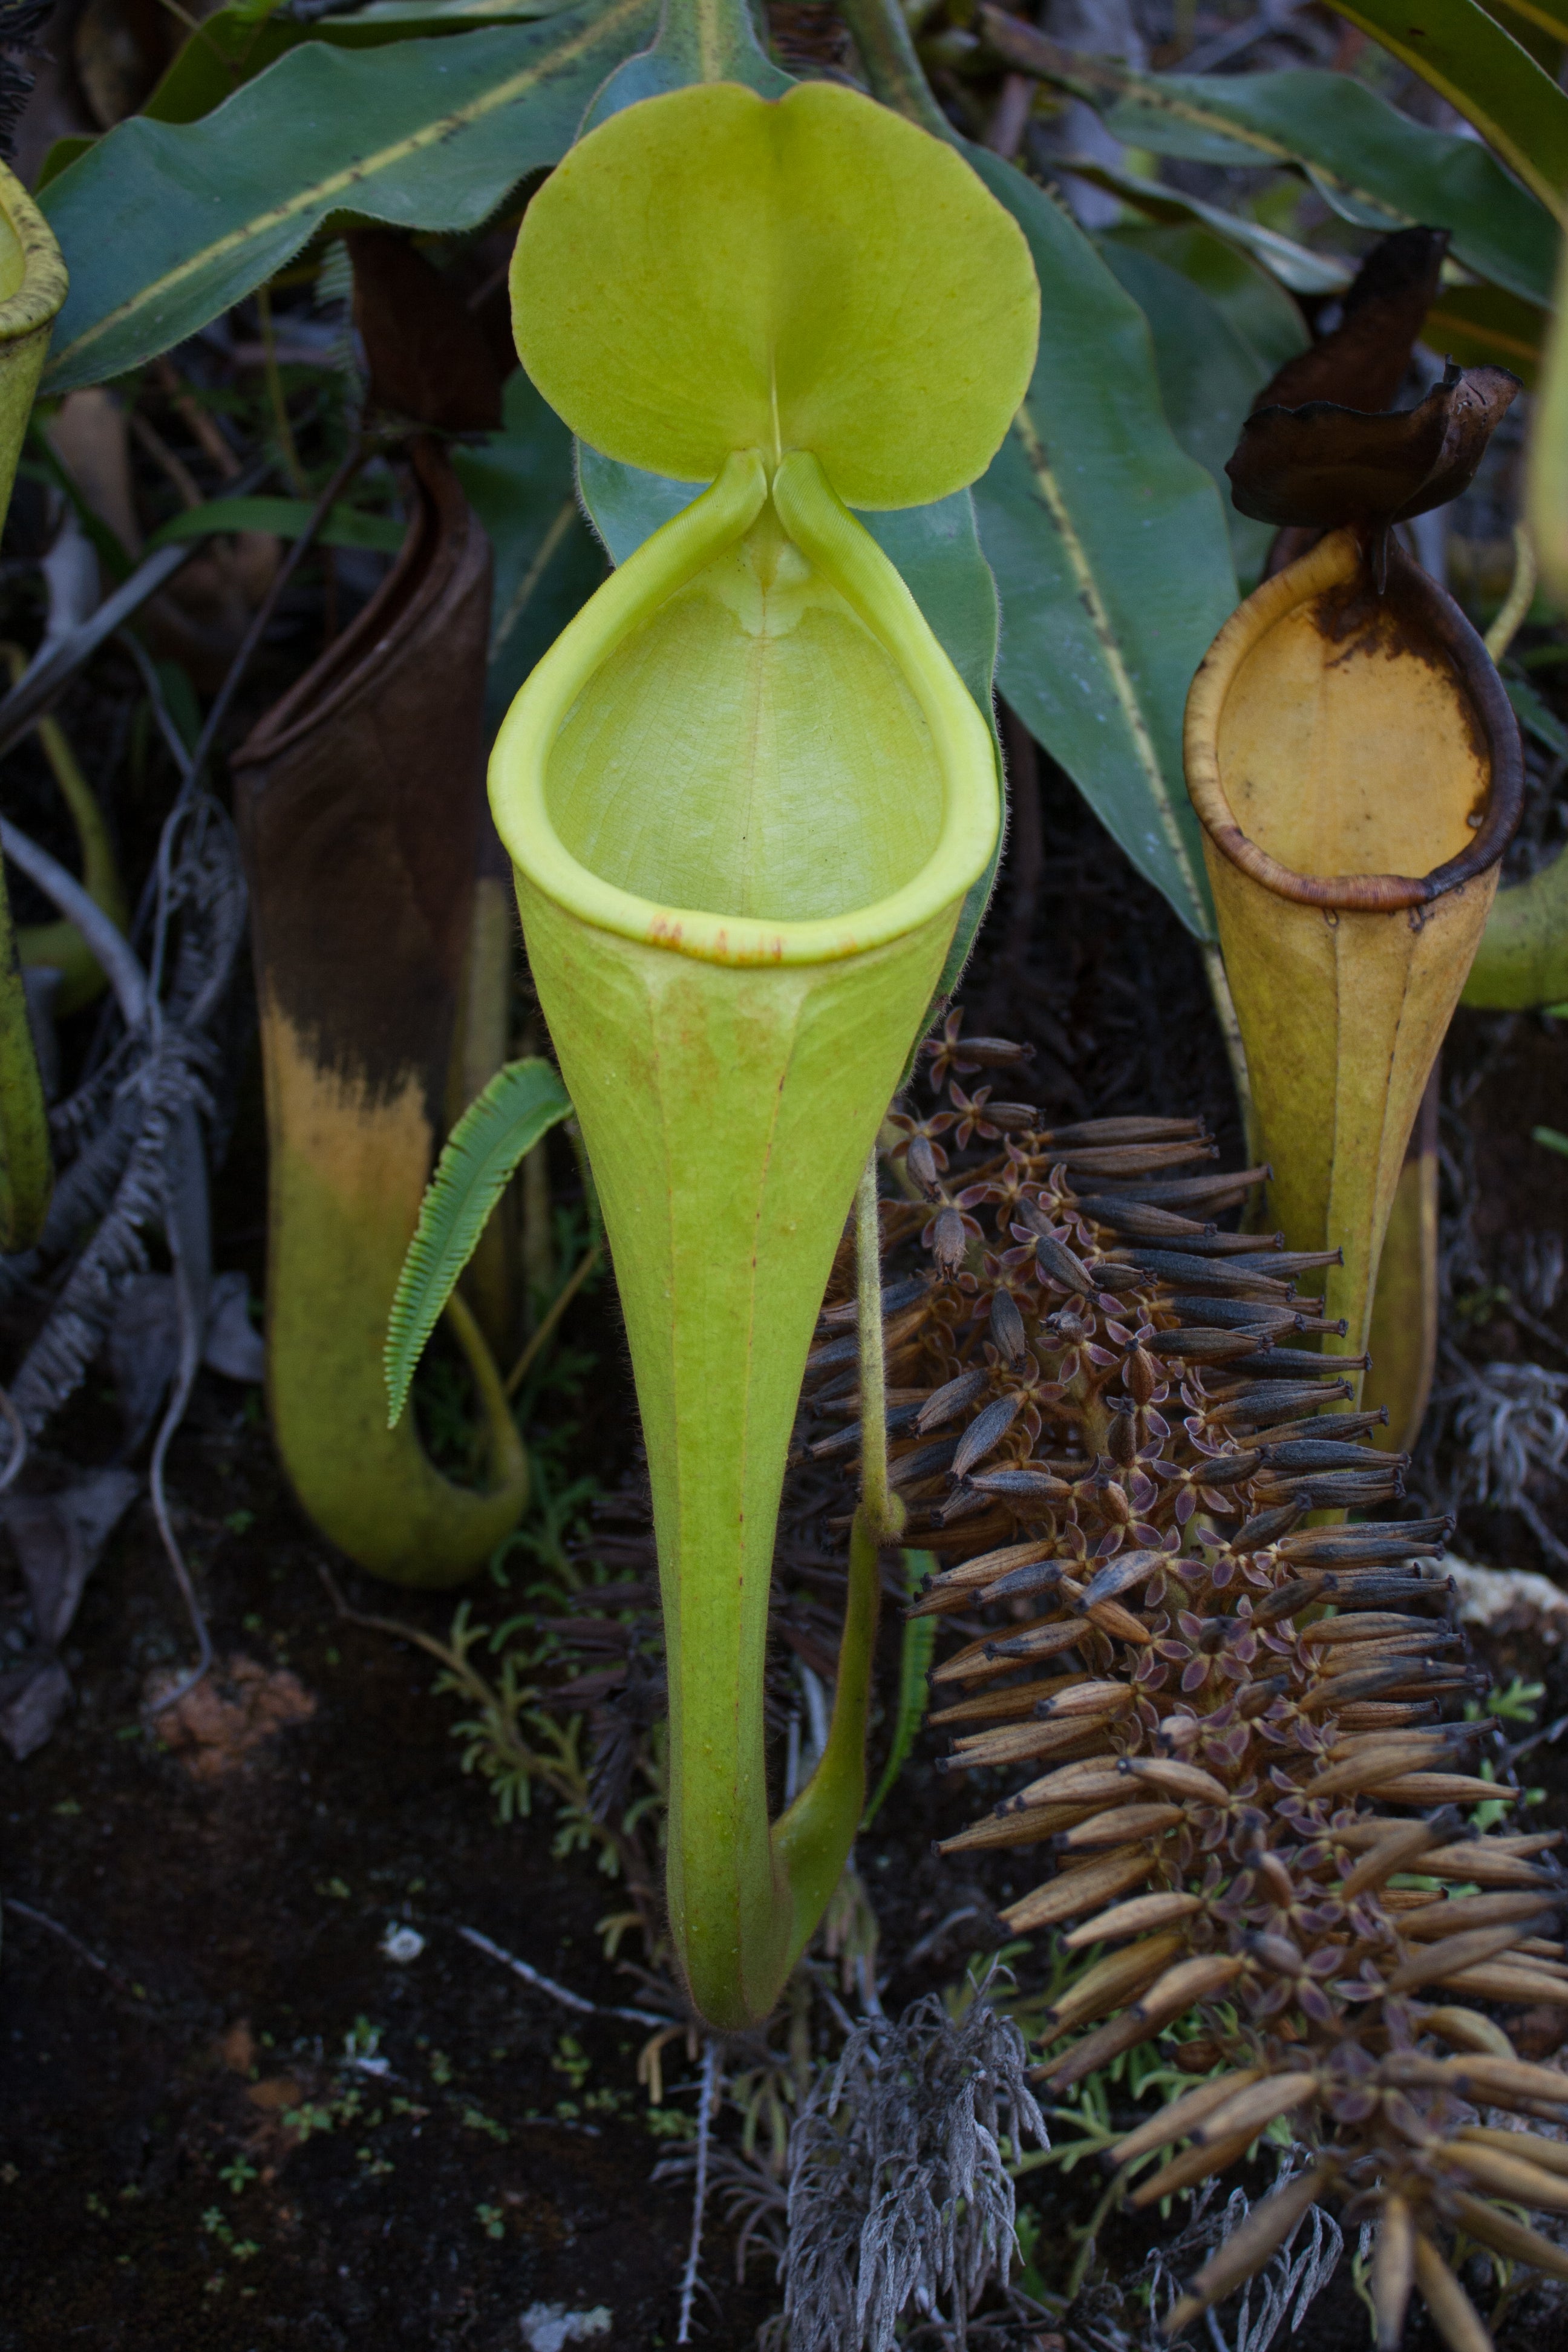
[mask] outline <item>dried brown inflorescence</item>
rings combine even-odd
[[[936,1669],[933,1721],[956,1734],[944,1770],[1026,1766],[1028,1782],[943,1849],[1037,1846],[1050,1858],[1042,1884],[1003,1915],[1016,1933],[1066,1927],[1070,1948],[1105,1948],[1052,2016],[1067,2044],[1043,2072],[1058,2092],[1197,2008],[1203,2034],[1179,2046],[1184,2065],[1221,2069],[1120,2143],[1118,2159],[1173,2151],[1131,2195],[1140,2209],[1234,2165],[1279,2116],[1312,2155],[1201,2271],[1167,2324],[1176,2329],[1260,2267],[1320,2198],[1379,2228],[1372,2280],[1384,2352],[1397,2347],[1413,2284],[1454,2352],[1480,2352],[1489,2340],[1445,2255],[1455,2235],[1568,2279],[1568,2253],[1502,2207],[1568,2213],[1568,2144],[1484,2124],[1485,2110],[1568,2122],[1568,2077],[1517,2058],[1502,2027],[1473,2004],[1568,2004],[1554,1836],[1472,1832],[1462,1811],[1500,1790],[1465,1768],[1489,1723],[1444,1720],[1445,1710],[1487,1681],[1468,1664],[1438,1561],[1447,1521],[1311,1522],[1399,1498],[1404,1460],[1359,1442],[1381,1416],[1345,1409],[1347,1363],[1317,1353],[1321,1304],[1300,1290],[1329,1257],[1284,1254],[1277,1237],[1216,1230],[1262,1171],[1190,1172],[1215,1153],[1199,1121],[1115,1118],[1050,1129],[1032,1105],[994,1098],[1024,1052],[1002,1040],[964,1040],[955,1016],[929,1065],[944,1108],[895,1121],[912,1201],[883,1203],[890,1477],[910,1510],[906,1540],[942,1561],[918,1609],[989,1615]],[[808,1371],[801,1439],[810,1454],[847,1458],[855,1444],[855,1349],[847,1304],[830,1307]],[[978,1141],[991,1155],[952,1171],[946,1154]]]

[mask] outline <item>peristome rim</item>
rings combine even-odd
[[[1393,874],[1321,877],[1301,874],[1279,861],[1244,833],[1233,813],[1219,773],[1217,748],[1220,716],[1241,666],[1268,630],[1296,605],[1352,578],[1365,559],[1356,531],[1348,527],[1329,533],[1289,567],[1265,582],[1239,606],[1218,634],[1193,681],[1184,712],[1184,753],[1188,792],[1209,840],[1230,862],[1275,895],[1300,903],[1345,910],[1390,911],[1424,905],[1486,872],[1500,860],[1517,827],[1522,808],[1523,768],[1517,722],[1486,646],[1450,596],[1390,538],[1387,553],[1390,575],[1419,608],[1432,636],[1447,651],[1480,720],[1491,765],[1484,821],[1468,847],[1420,877]]]
[[[759,451],[736,452],[712,487],[637,550],[573,620],[531,674],[502,724],[489,761],[490,797],[499,832],[518,869],[544,895],[589,925],[638,942],[731,967],[823,964],[885,946],[958,905],[989,862],[1002,815],[994,747],[985,723],[895,568],[833,495],[814,459],[800,451],[786,457],[770,483]],[[894,894],[848,914],[802,921],[767,920],[660,905],[609,883],[579,862],[563,843],[549,814],[545,788],[547,760],[560,725],[591,675],[638,623],[661,587],[670,594],[706,561],[749,529],[770,493],[792,510],[785,527],[814,541],[807,551],[897,659],[900,641],[907,656],[900,666],[931,730],[944,785],[943,818],[935,848],[919,872]],[[875,614],[864,609],[868,585],[879,592]]]
[[[0,163],[0,205],[24,251],[24,278],[16,293],[0,304],[0,343],[15,341],[53,322],[68,291],[68,277],[63,256],[47,221],[25,186],[9,169]]]

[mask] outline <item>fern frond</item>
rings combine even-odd
[[[934,1617],[911,1615],[906,1618],[901,1641],[898,1707],[893,1738],[883,1770],[862,1819],[859,1833],[866,1834],[911,1752],[926,1713],[929,1697],[929,1675],[937,1629]],[[927,1550],[906,1550],[902,1555],[910,1597],[915,1598],[938,1567],[934,1556]]]
[[[200,1075],[206,1054],[204,1041],[166,1024],[121,1098],[135,1117],[136,1131],[96,1231],[75,1264],[49,1317],[11,1385],[12,1399],[30,1433],[36,1435],[77,1389],[109,1329],[124,1281],[148,1265],[142,1234],[165,1225],[174,1129],[187,1108],[210,1117],[211,1102]],[[82,1197],[88,1208],[107,1188],[123,1131],[119,1114],[102,1139],[106,1154]]]
[[[463,1114],[448,1138],[426,1192],[391,1308],[384,1360],[389,1401],[388,1426],[395,1426],[402,1415],[417,1362],[502,1191],[523,1157],[552,1126],[571,1115],[572,1103],[552,1067],[542,1058],[529,1058],[505,1066]]]

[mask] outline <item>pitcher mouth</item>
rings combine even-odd
[[[602,587],[537,665],[503,723],[491,757],[489,787],[499,832],[520,873],[532,887],[586,923],[635,941],[731,967],[814,965],[860,954],[908,935],[957,903],[988,866],[1002,816],[994,745],[984,719],[897,572],[832,494],[816,460],[802,451],[787,454],[772,477],[760,451],[735,453],[711,488],[638,549]],[[791,538],[850,604],[900,667],[931,733],[942,780],[943,804],[938,838],[927,861],[896,891],[862,908],[810,920],[773,919],[657,903],[609,881],[581,862],[565,845],[550,814],[545,777],[552,745],[585,684],[664,594],[673,593],[700,564],[746,533],[771,496]]]
[[[54,236],[33,198],[14,173],[0,165],[0,206],[22,249],[24,268],[22,282],[11,296],[0,303],[0,344],[16,341],[53,321],[65,299],[68,285],[67,268]]]
[[[1189,793],[1209,841],[1237,867],[1279,898],[1330,909],[1384,912],[1424,906],[1494,867],[1512,836],[1522,808],[1523,772],[1518,729],[1507,694],[1483,643],[1453,600],[1393,541],[1389,546],[1387,593],[1412,614],[1426,641],[1444,655],[1475,709],[1490,767],[1483,820],[1469,845],[1422,877],[1391,873],[1322,876],[1301,873],[1279,860],[1246,834],[1236,818],[1220,773],[1218,746],[1222,712],[1243,663],[1271,627],[1300,604],[1352,579],[1363,560],[1355,531],[1345,528],[1330,534],[1294,563],[1262,584],[1226,622],[1194,677],[1186,706],[1184,749]]]

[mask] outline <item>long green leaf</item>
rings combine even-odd
[[[357,45],[354,37],[357,28],[362,41],[377,28],[412,26],[464,29],[500,21],[537,20],[558,16],[571,4],[571,0],[371,0],[371,4],[341,19],[315,19],[315,23],[334,22],[333,37],[350,46]]]
[[[1504,682],[1509,699],[1522,730],[1558,759],[1568,759],[1568,727],[1545,703],[1528,679],[1505,674]]]
[[[0,862],[0,1250],[9,1253],[26,1249],[37,1240],[48,1209],[53,1181],[47,1116],[5,883],[4,866]]]
[[[395,1293],[389,1319],[384,1359],[389,1402],[388,1427],[400,1420],[418,1360],[479,1240],[494,1206],[522,1158],[552,1127],[571,1115],[572,1103],[550,1063],[531,1057],[505,1066],[468,1108],[447,1140],[424,1202]]]
[[[1505,366],[1521,378],[1527,391],[1535,389],[1550,324],[1549,313],[1493,285],[1444,286],[1426,320],[1422,337],[1428,346],[1465,368],[1487,364]]]
[[[1568,609],[1568,242],[1565,238],[1556,306],[1549,328],[1530,440],[1527,481],[1527,514],[1544,589],[1562,609]]]
[[[864,525],[900,572],[935,635],[983,713],[990,710],[998,649],[999,614],[997,590],[980,545],[971,492],[962,491],[924,507],[862,515]]]
[[[1125,223],[1103,233],[1099,242],[1103,254],[1110,243],[1152,254],[1201,289],[1251,355],[1257,369],[1256,383],[1261,386],[1289,359],[1307,348],[1310,339],[1301,310],[1274,277],[1246,252],[1194,221],[1183,225],[1152,221]],[[1346,266],[1341,284],[1348,284],[1354,270]]]
[[[491,739],[531,668],[605,575],[603,557],[579,511],[575,492],[572,436],[520,368],[507,380],[502,430],[478,448],[453,448],[453,463],[492,544],[494,569],[486,698],[487,730]]]
[[[1273,534],[1270,527],[1237,513],[1224,470],[1252,404],[1272,373],[1217,301],[1135,232],[1102,238],[1100,250],[1111,272],[1142,310],[1151,331],[1164,415],[1180,446],[1208,471],[1225,506],[1236,567],[1243,586],[1258,580]]]
[[[262,531],[287,538],[300,537],[315,511],[312,501],[279,497],[232,497],[214,499],[177,513],[149,537],[144,552],[152,553],[163,545],[219,532]],[[322,545],[396,552],[405,535],[406,525],[395,516],[366,512],[341,503],[332,507],[315,536]]]
[[[1473,0],[1331,0],[1336,11],[1371,36],[1436,89],[1474,126],[1544,206],[1568,220],[1568,97],[1523,46]]]
[[[1182,777],[1181,722],[1189,679],[1237,597],[1223,514],[1213,481],[1177,446],[1163,415],[1148,324],[1080,230],[1052,197],[991,152],[957,138],[931,98],[899,0],[841,0],[875,93],[956,145],[1022,226],[1036,262],[1045,322],[1035,374],[1012,431],[973,493],[981,542],[999,590],[1003,623],[998,682],[1028,729],[1067,770],[1134,864],[1162,890],[1194,933],[1212,944],[1215,931],[1195,823]],[[1019,21],[986,8],[983,21],[995,47],[1018,35],[1029,53],[1074,62]]]
[[[1152,221],[1163,225],[1200,224],[1217,238],[1262,265],[1281,286],[1297,294],[1312,296],[1343,291],[1354,275],[1353,268],[1342,255],[1316,252],[1282,234],[1167,184],[1098,162],[1072,163],[1073,173],[1120,196]]]
[[[1454,257],[1480,275],[1535,302],[1549,303],[1558,237],[1555,219],[1474,139],[1427,130],[1347,76],[1310,68],[1220,77],[1142,74],[1110,61],[1070,54],[1019,21],[988,6],[982,12],[988,37],[1009,62],[1087,99],[1102,111],[1113,133],[1131,148],[1229,166],[1301,165],[1334,208],[1365,226],[1388,227],[1416,223],[1450,228]]]
[[[1551,37],[1568,44],[1568,6],[1563,0],[1506,0],[1510,12]]]
[[[283,266],[335,214],[449,234],[479,226],[526,174],[565,152],[593,90],[652,27],[654,0],[595,0],[549,20],[353,53],[313,41],[289,54],[200,121],[181,125],[133,119],[120,125],[50,184],[41,201],[72,274],[43,389],[51,394],[121,374],[192,334]]]
[[[577,485],[582,502],[614,565],[618,566],[650,536],[690,505],[707,486],[679,482],[607,458],[584,443],[576,444]]]
[[[532,20],[561,14],[572,0],[377,0],[349,14],[306,18],[285,15],[280,8],[256,9],[246,0],[235,0],[205,18],[184,43],[139,112],[163,122],[191,122],[209,114],[243,84],[254,79],[289,51],[312,40],[353,49],[378,47],[415,36],[469,31],[480,25]]]
[[[1107,111],[1107,123],[1116,136],[1172,156],[1190,155],[1208,125],[1245,148],[1253,165],[1300,163],[1326,201],[1355,224],[1381,229],[1417,224],[1450,229],[1454,257],[1481,276],[1536,302],[1549,299],[1557,233],[1555,221],[1478,141],[1418,125],[1350,77],[1304,68],[1264,74],[1215,78],[1148,77]]]
[[[1047,320],[1034,380],[1010,436],[973,493],[982,543],[997,583],[1004,612],[998,683],[1034,736],[1058,760],[1129,856],[1200,939],[1214,936],[1197,824],[1182,780],[1181,730],[1187,687],[1210,642],[1237,603],[1236,579],[1215,484],[1176,444],[1163,412],[1148,322],[1079,229],[1045,192],[996,157],[972,146],[964,152],[1030,238]]]

